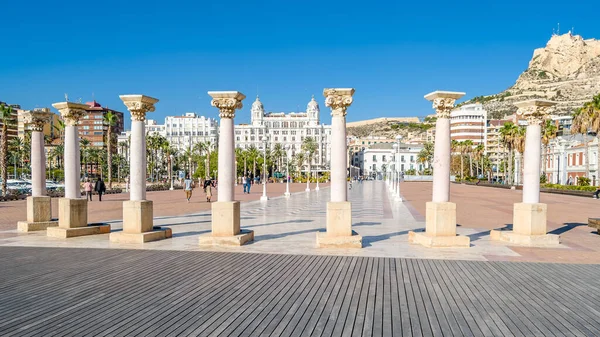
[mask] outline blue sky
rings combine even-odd
[[[36,3],[12,1],[2,4],[3,17],[0,38],[3,50],[0,54],[0,100],[20,104],[26,109],[47,106],[64,99],[64,93],[68,93],[71,100],[90,101],[93,95],[99,103],[126,112],[118,94],[146,94],[160,99],[156,112],[148,116],[162,122],[165,115],[179,115],[192,110],[211,117],[217,117],[216,109],[210,106],[209,90],[239,90],[248,96],[243,109],[236,117],[236,123],[249,121],[249,108],[257,93],[269,111],[291,111],[304,110],[313,93],[320,103],[322,120],[329,124],[329,113],[323,102],[322,91],[324,87],[356,87],[355,101],[347,116],[349,121],[386,116],[424,116],[433,112],[423,95],[434,90],[465,91],[469,97],[496,93],[512,85],[520,73],[526,68],[534,49],[544,46],[559,22],[563,33],[572,28],[585,38],[600,38],[600,28],[593,10],[594,2],[522,1],[351,1],[112,1],[43,1]]]

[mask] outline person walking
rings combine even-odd
[[[84,190],[86,195],[86,199],[87,199],[90,201],[92,201],[92,196],[93,186],[89,179],[89,177],[84,184]]]
[[[193,180],[187,175],[184,181],[184,188],[187,201],[189,204],[192,195],[193,187]]]
[[[209,178],[205,180],[204,185],[204,189],[206,194],[207,202],[211,202],[212,194],[212,187],[214,187],[215,186],[211,178]]]
[[[99,201],[102,201],[102,194],[105,193],[106,189],[106,188],[105,184],[101,178],[98,178],[98,179],[95,184],[94,190],[98,193]]]
[[[247,190],[247,181],[248,183],[247,178],[245,174],[242,178],[243,192],[245,194]]]

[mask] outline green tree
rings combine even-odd
[[[2,123],[1,136],[1,142],[0,146],[1,150],[0,157],[0,166],[2,182],[2,194],[5,195],[7,194],[8,164],[8,130],[9,126],[13,126],[15,122],[14,114],[12,107],[2,104],[0,107],[0,120]]]
[[[588,145],[588,133],[591,127],[595,112],[594,110],[594,106],[588,102],[582,108],[576,109],[572,116],[573,118],[571,128],[571,133],[582,134],[583,136],[583,140],[585,151],[584,161],[585,161],[586,172],[585,177],[589,178],[589,174]]]
[[[542,145],[542,171],[541,173],[545,176],[546,169],[547,165],[547,150],[549,142],[557,136],[557,128],[555,124],[550,120],[546,120],[542,127],[541,137]]]
[[[512,176],[514,142],[514,138],[516,137],[518,128],[514,123],[510,122],[506,122],[499,130],[500,137],[500,141],[508,150],[508,156],[507,160],[508,164],[508,169],[505,173],[505,180],[509,184],[513,184],[513,174]]]
[[[112,189],[112,148],[114,140],[113,133],[113,127],[119,122],[119,118],[117,114],[116,114],[111,111],[106,112],[103,117],[104,126],[107,126],[106,139],[107,157],[108,179],[108,185],[109,189]]]

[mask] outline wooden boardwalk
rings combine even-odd
[[[580,265],[486,262],[349,257],[166,251],[0,247],[0,336],[464,336],[600,336],[600,265]]]

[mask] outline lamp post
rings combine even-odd
[[[400,194],[400,171],[399,169],[400,165],[397,165],[396,168],[397,174],[397,178],[395,184],[395,190],[394,194],[398,201],[403,202],[402,198]],[[400,135],[396,136],[396,144],[394,144],[397,151],[397,161],[400,155],[401,141],[402,137],[403,136]]]
[[[307,151],[306,153],[308,165],[307,178],[307,185],[305,191],[306,192],[310,192],[310,173],[311,168],[310,157],[310,153]]]
[[[266,161],[266,153],[269,139],[268,136],[263,136],[262,139],[264,143],[263,162],[263,175],[264,179],[263,184],[263,194],[260,199],[262,201],[267,201],[268,199],[266,187],[267,182]]]
[[[285,147],[286,151],[286,191],[284,194],[285,197],[290,197],[289,186],[290,175],[289,172],[289,158],[288,153],[290,152],[291,148],[292,147],[288,145]]]
[[[170,190],[174,190],[173,181],[173,161],[174,157],[172,154],[169,156],[170,160],[170,170],[169,174],[170,180]]]

